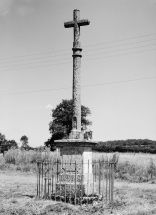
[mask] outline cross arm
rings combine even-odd
[[[87,19],[83,19],[85,20],[80,20],[78,21],[78,25],[81,26],[89,25],[90,23],[91,22]]]
[[[64,25],[65,29],[66,28],[74,27],[74,21],[68,21],[70,22],[65,22]]]
[[[83,26],[91,24],[89,23],[91,22],[87,19],[83,19],[85,20],[80,20],[76,22],[79,26]],[[65,28],[69,28],[74,27],[74,25],[75,21],[68,21],[70,22],[65,22],[64,25]]]

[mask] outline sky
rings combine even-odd
[[[14,139],[19,144],[21,136],[26,135],[29,139],[29,144],[34,147],[41,146],[50,137],[49,128],[49,123],[52,119],[52,109],[56,107],[63,99],[72,99],[72,74],[73,70],[72,59],[73,29],[69,28],[64,28],[64,23],[73,19],[73,9],[79,9],[81,19],[90,19],[90,25],[81,27],[82,60],[81,63],[81,95],[82,105],[90,108],[92,115],[88,118],[93,122],[91,129],[93,132],[93,140],[100,141],[135,139],[146,139],[156,140],[156,0],[46,0],[0,0],[0,102],[0,133],[4,134],[8,140]]]

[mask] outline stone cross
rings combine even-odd
[[[73,27],[74,29],[73,55],[73,109],[72,126],[72,130],[70,134],[68,139],[55,140],[56,146],[59,150],[59,154],[66,163],[65,167],[66,171],[64,177],[64,172],[60,177],[56,190],[60,193],[62,192],[65,186],[71,184],[73,188],[73,195],[79,195],[80,190],[87,195],[93,194],[93,183],[92,158],[92,149],[97,143],[90,140],[85,140],[83,137],[83,131],[81,134],[81,56],[82,58],[81,52],[82,50],[80,40],[80,26],[89,25],[89,20],[80,20],[80,10],[74,10],[74,20],[69,22],[65,22],[64,25],[65,28],[69,28]],[[70,162],[75,163],[72,169],[71,168]],[[67,188],[68,194],[71,190]]]
[[[56,146],[59,150],[59,153],[62,158],[62,160],[66,161],[66,176],[62,175],[58,184],[58,189],[63,190],[66,185],[70,183],[74,187],[73,191],[79,192],[81,189],[86,195],[92,194],[93,190],[93,182],[92,159],[92,149],[96,143],[90,140],[85,140],[83,137],[83,133],[81,133],[81,56],[82,58],[81,52],[82,50],[80,40],[80,26],[90,25],[88,20],[80,20],[80,10],[74,10],[73,17],[73,21],[67,22],[64,23],[64,27],[67,28],[73,27],[74,29],[73,55],[73,109],[72,126],[72,130],[70,134],[68,139],[55,140]],[[70,174],[71,167],[69,164],[72,160],[77,166],[77,168],[73,170],[72,174]],[[82,187],[79,186],[82,182]],[[77,173],[77,176],[74,174]]]
[[[73,13],[73,21],[65,22],[64,25],[65,28],[69,28],[73,27],[74,29],[74,36],[73,49],[72,47],[73,53],[73,95],[73,110],[72,127],[72,131],[78,132],[81,133],[81,56],[82,58],[81,51],[82,51],[80,39],[80,26],[90,25],[90,21],[86,19],[82,20],[80,20],[80,11],[78,10],[74,10]]]

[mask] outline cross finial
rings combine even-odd
[[[87,19],[80,20],[80,11],[76,9],[73,11],[73,21],[65,22],[64,25],[65,28],[69,28],[74,27],[74,42],[79,41],[80,37],[80,26],[83,26],[91,24],[89,23],[91,22]]]

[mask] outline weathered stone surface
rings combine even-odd
[[[66,155],[72,155],[70,156],[75,155],[82,155],[83,151],[83,148],[81,147],[76,147],[73,146],[69,147],[65,147],[61,148],[60,153],[61,156]]]
[[[56,184],[56,195],[58,195],[65,196],[65,192],[67,197],[68,196],[69,199],[70,197],[73,198],[75,197],[75,193],[77,198],[78,197],[81,197],[81,195],[83,196],[85,192],[85,188],[84,185],[78,184],[77,184],[75,188],[75,184],[63,184],[60,183]],[[65,191],[66,189],[66,193]]]
[[[76,130],[72,130],[69,136],[69,139],[76,139],[83,140],[84,138],[84,133],[80,131]]]
[[[74,10],[73,17],[73,21],[68,22],[64,23],[64,27],[67,28],[73,27],[74,29],[73,55],[72,54],[73,60],[73,107],[72,126],[72,130],[70,136],[69,134],[69,139],[57,140],[56,145],[60,150],[60,154],[65,162],[63,165],[63,170],[59,176],[59,181],[57,185],[57,191],[61,195],[65,195],[65,189],[69,195],[70,190],[72,185],[73,195],[80,195],[82,188],[83,190],[83,194],[91,194],[93,189],[93,185],[92,162],[92,147],[97,143],[90,141],[84,140],[83,132],[81,132],[81,56],[82,58],[81,51],[82,51],[80,39],[80,26],[89,25],[89,20],[80,20],[80,10]]]
[[[71,174],[67,173],[69,174],[61,174],[59,178],[59,179],[61,183],[64,182],[65,183],[66,181],[66,184],[75,183],[76,180],[77,185],[79,183],[80,184],[82,180],[83,183],[83,177],[84,179],[83,175],[79,174],[78,175],[77,173],[75,178],[75,174]]]
[[[73,52],[73,94],[73,112],[72,129],[75,130],[75,129],[81,132],[81,56],[82,58],[81,52],[82,50],[80,40],[80,26],[89,25],[89,21],[87,20],[80,20],[80,11],[78,10],[74,10],[73,15],[73,21],[68,22],[64,23],[65,28],[69,28],[72,27],[74,28],[74,33]],[[75,133],[70,136],[74,137],[72,136],[75,134],[74,138],[75,136],[76,138],[76,133]]]
[[[96,146],[94,145],[98,143],[99,142],[89,140],[73,139],[63,139],[59,140],[55,140],[57,147],[61,148],[64,147],[91,147]]]

